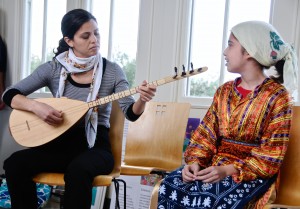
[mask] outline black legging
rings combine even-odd
[[[9,192],[11,197],[12,209],[37,209],[37,201],[36,184],[32,181],[32,177],[38,173],[43,172],[61,172],[65,173],[65,184],[64,209],[90,209],[92,197],[92,184],[94,176],[101,174],[107,174],[112,171],[114,162],[109,142],[108,129],[100,126],[98,128],[97,140],[94,147],[89,150],[83,128],[72,129],[53,141],[45,145],[39,147],[27,149],[15,152],[9,158],[4,161],[4,167]]]

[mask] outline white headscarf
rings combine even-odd
[[[272,25],[265,22],[259,21],[249,21],[238,24],[233,27],[231,31],[233,34],[250,55],[262,65],[268,67],[273,66],[280,60],[285,60],[284,68],[283,71],[284,85],[292,95],[298,87],[298,72],[297,57],[295,52],[293,48],[290,44],[284,42],[282,38],[276,29]]]
[[[56,97],[62,97],[64,92],[65,82],[67,78],[67,73],[80,73],[88,71],[93,70],[92,82],[90,86],[90,91],[86,101],[89,102],[95,100],[97,96],[101,84],[102,78],[103,66],[101,54],[99,52],[97,55],[87,58],[82,58],[76,57],[71,48],[69,50],[58,55],[56,58],[62,65],[61,75],[60,76],[59,87],[57,92]],[[85,117],[85,124],[87,140],[90,148],[94,146],[95,141],[96,137],[98,121],[98,113],[97,108],[92,108],[88,110],[88,111]]]

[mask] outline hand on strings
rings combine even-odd
[[[34,105],[33,112],[40,118],[45,122],[50,125],[56,126],[57,125],[61,124],[63,121],[63,115],[62,111],[57,110],[52,107],[51,106],[44,103],[38,102],[37,101]]]
[[[149,102],[155,95],[156,90],[156,86],[152,84],[148,84],[148,82],[144,80],[140,86],[138,87],[137,91],[140,95],[140,100],[144,102]]]

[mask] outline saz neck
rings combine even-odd
[[[90,102],[88,102],[89,109],[100,105],[106,104],[115,100],[116,100],[132,95],[136,94],[139,87],[138,86],[127,90],[116,93],[110,95]],[[160,86],[171,82],[179,80],[196,75],[201,73],[207,71],[208,68],[206,67],[202,67],[187,73],[189,74],[183,74],[179,76],[180,75],[166,77],[152,82],[149,82],[149,84],[152,84],[156,86]]]

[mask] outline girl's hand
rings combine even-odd
[[[225,166],[211,166],[200,171],[195,175],[197,175],[196,180],[200,180],[204,182],[205,183],[215,183],[220,181],[226,177],[238,172],[234,167],[233,165],[227,165]]]
[[[197,163],[192,163],[194,164],[187,165],[186,164],[182,170],[182,177],[183,181],[187,183],[188,182],[195,181],[197,176],[195,175],[199,172],[200,168],[200,165]]]

